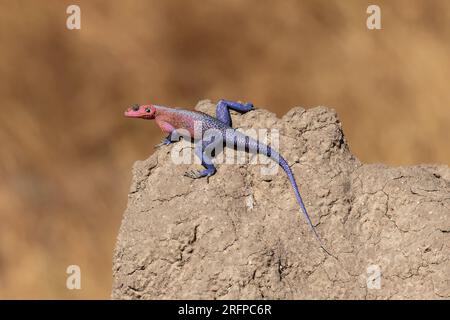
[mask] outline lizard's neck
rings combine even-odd
[[[163,106],[155,105],[154,106],[156,110],[155,117],[162,117],[169,116],[175,112],[177,110],[175,109]]]
[[[177,109],[162,106],[158,106],[154,105],[155,109],[156,109],[155,114],[155,119],[157,124],[164,133],[170,133],[179,128],[183,128],[183,121],[180,117],[179,110]]]

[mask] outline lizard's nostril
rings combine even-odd
[[[132,107],[133,112],[134,111],[138,111],[139,109],[139,105],[137,104],[133,104]]]

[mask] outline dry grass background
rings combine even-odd
[[[121,217],[126,204],[132,163],[149,155],[154,144],[163,136],[151,122],[126,120],[122,116],[124,108],[137,101],[191,107],[202,98],[244,100],[269,109],[281,115],[294,106],[311,107],[324,104],[338,111],[353,152],[363,161],[403,165],[435,162],[448,164],[450,159],[449,137],[450,109],[450,2],[446,0],[375,1],[382,8],[382,31],[369,31],[365,26],[367,6],[373,2],[352,0],[332,1],[183,0],[173,1],[16,1],[0,0],[0,89],[1,105],[0,128],[0,298],[109,298],[111,286],[111,256]],[[82,291],[70,291],[65,288],[66,266],[77,263],[82,268]],[[66,8],[69,4],[79,4],[82,12],[82,30],[70,31],[65,28]]]

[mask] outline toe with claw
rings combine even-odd
[[[184,173],[184,176],[188,177],[192,179],[197,179],[203,177],[203,176],[200,171],[196,171],[192,170],[190,171],[188,171]]]
[[[170,140],[166,138],[167,139],[163,139],[159,144],[155,145],[155,148],[158,148],[162,146],[168,145],[172,143],[172,141],[170,141]]]

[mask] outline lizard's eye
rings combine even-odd
[[[151,110],[150,108],[146,108],[145,110],[148,114],[149,112],[150,114]]]

